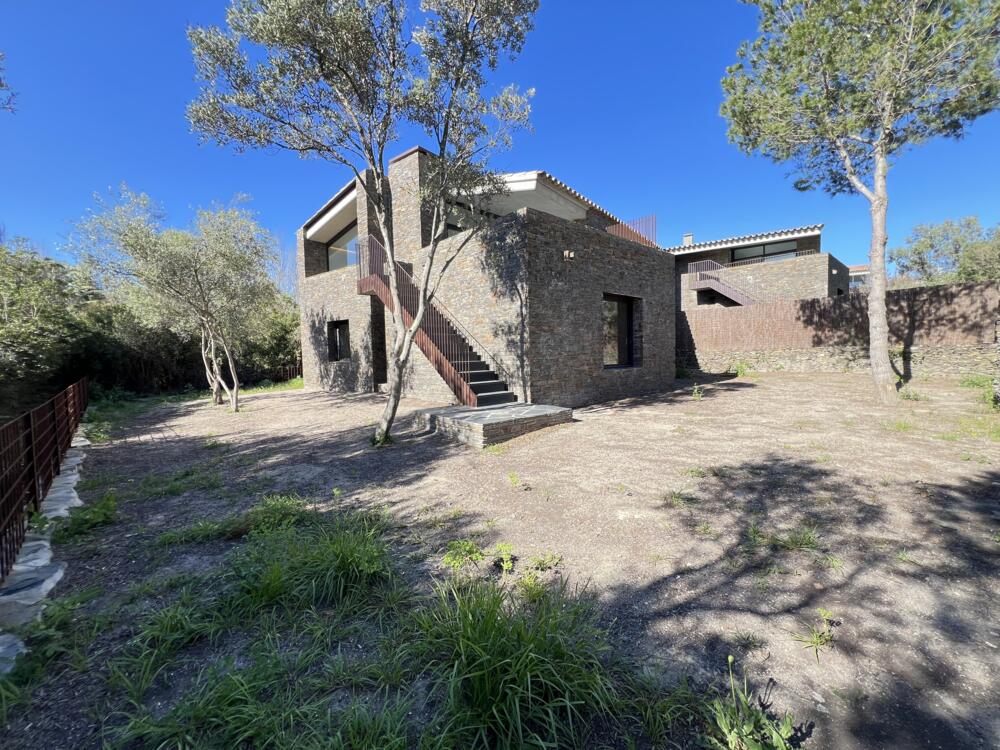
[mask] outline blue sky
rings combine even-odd
[[[504,170],[546,169],[625,220],[656,212],[661,244],[677,244],[686,230],[700,240],[819,222],[825,223],[824,248],[849,263],[864,262],[869,232],[867,205],[861,197],[796,192],[783,166],[743,155],[726,141],[719,82],[740,41],[755,35],[755,10],[732,0],[608,4],[589,0],[544,0],[522,57],[499,71],[497,82],[536,88],[532,132],[519,135],[514,151],[499,155],[494,165]],[[124,182],[160,201],[173,224],[186,225],[194,209],[247,192],[261,221],[291,250],[296,227],[350,177],[342,166],[280,153],[239,153],[211,144],[201,145],[184,118],[185,106],[197,91],[185,29],[190,24],[220,23],[226,4],[223,0],[148,2],[125,1],[32,3],[0,0],[0,49],[7,53],[7,76],[19,95],[16,115],[0,114],[0,221],[9,236],[24,236],[55,256],[74,222],[92,205],[92,194]],[[937,141],[905,154],[890,174],[890,245],[900,243],[915,224],[977,214],[987,226],[1000,222],[1000,112],[977,121],[963,141]]]

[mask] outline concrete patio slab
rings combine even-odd
[[[513,403],[478,408],[459,406],[435,408],[418,411],[415,415],[418,424],[425,429],[436,431],[472,446],[480,448],[505,441],[524,434],[551,426],[572,421],[572,409],[552,405]]]

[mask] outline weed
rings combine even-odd
[[[687,476],[695,478],[703,478],[708,476],[708,471],[701,467],[690,467],[685,469],[684,469],[682,473]]]
[[[911,431],[915,428],[913,424],[903,419],[885,423],[885,428],[891,431],[906,433]]]
[[[904,563],[917,564],[917,560],[906,550],[904,549],[897,552],[895,556],[897,561]]]
[[[761,530],[757,521],[753,518],[749,523],[746,531],[747,545],[751,550],[768,545],[770,541],[768,535]]]
[[[447,544],[447,550],[442,560],[443,564],[457,573],[469,563],[476,564],[485,559],[485,553],[474,541],[466,539],[467,540],[456,540],[452,541]]]
[[[791,750],[790,741],[794,733],[793,720],[787,713],[779,720],[770,718],[749,690],[745,676],[742,689],[737,687],[733,673],[734,658],[730,654],[728,658],[730,690],[729,697],[719,696],[709,701],[704,711],[706,726],[702,741],[707,747],[728,750],[756,748],[775,750]]]
[[[748,376],[751,372],[749,364],[743,361],[737,361],[729,365],[728,372],[735,375],[740,378]]]
[[[218,521],[201,521],[186,527],[165,532],[157,540],[157,545],[166,546],[181,543],[201,542],[219,539],[237,539],[250,534],[264,534],[315,521],[319,518],[316,513],[308,509],[305,500],[296,495],[266,495],[259,504],[243,514]]]
[[[814,550],[818,548],[819,544],[819,535],[817,527],[813,525],[804,525],[794,529],[785,536],[775,535],[771,535],[771,545],[779,549],[788,550]]]
[[[821,558],[820,563],[825,568],[838,571],[843,568],[843,561],[835,555],[831,554],[827,554]]]
[[[509,443],[496,443],[484,447],[483,452],[487,454],[497,456],[502,455],[509,450]]]
[[[529,562],[532,569],[543,572],[558,567],[562,561],[562,556],[556,553],[551,552],[547,552],[541,555],[532,557]]]
[[[921,401],[926,400],[926,397],[908,386],[899,389],[898,395],[901,399],[911,401]]]
[[[511,471],[507,476],[508,481],[511,486],[515,488],[521,486],[521,481],[517,473],[518,472]]]
[[[72,510],[68,519],[64,522],[59,522],[53,533],[53,542],[62,543],[87,534],[96,528],[114,523],[117,519],[117,500],[114,491],[108,491],[96,502]]]
[[[698,524],[695,528],[695,532],[703,536],[711,536],[713,533],[713,529],[711,525],[707,522],[703,522]]]
[[[975,374],[971,375],[968,375],[962,378],[959,384],[963,387],[977,389],[992,387],[993,380],[991,376],[982,374]]]
[[[749,654],[762,649],[766,646],[766,641],[751,631],[737,631],[734,635],[734,641],[736,646],[745,654]]]
[[[526,571],[517,582],[517,589],[522,598],[527,602],[531,604],[540,601],[546,592],[546,588],[536,572],[532,571]]]
[[[515,559],[514,550],[512,545],[508,543],[499,543],[494,546],[493,552],[494,558],[493,563],[495,567],[499,568],[504,575],[512,572]]]
[[[692,387],[691,395],[694,400],[702,400],[704,396],[704,388],[699,384],[697,384]]]
[[[675,490],[668,492],[664,497],[664,502],[667,503],[676,509],[683,509],[689,507],[693,502],[693,498],[685,493]]]
[[[219,449],[227,447],[227,443],[223,441],[215,439],[211,439],[203,443],[203,448],[210,451]]]
[[[441,694],[452,726],[459,735],[454,744],[464,747],[512,748],[579,744],[582,731],[592,718],[610,715],[617,702],[613,678],[602,659],[610,649],[605,632],[598,627],[593,603],[568,593],[564,585],[550,589],[529,607],[493,581],[466,580],[439,587],[434,601],[413,616],[420,635],[416,647],[434,678],[435,687]]]
[[[160,498],[181,495],[192,490],[210,490],[219,489],[222,485],[221,477],[217,471],[209,471],[205,468],[191,467],[169,474],[151,474],[142,479],[137,490],[144,496],[152,498]]]
[[[820,625],[809,624],[806,633],[792,633],[792,639],[802,644],[804,649],[813,649],[818,664],[819,662],[819,653],[822,648],[831,647],[834,641],[833,627],[836,623],[833,613],[823,608],[817,608],[817,612],[820,617]]]

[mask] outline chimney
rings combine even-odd
[[[686,233],[683,235],[682,244],[685,246],[689,246],[694,244],[694,238],[693,233]]]

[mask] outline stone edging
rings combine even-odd
[[[22,640],[15,634],[3,631],[22,626],[41,616],[45,598],[61,579],[65,571],[65,563],[52,562],[51,529],[28,533],[10,574],[0,587],[0,674],[5,674],[13,668],[17,655],[27,650]],[[80,477],[80,467],[86,455],[82,449],[91,444],[83,435],[82,429],[78,429],[66,454],[41,506],[41,514],[48,519],[69,517],[70,509],[83,505],[74,489]]]

